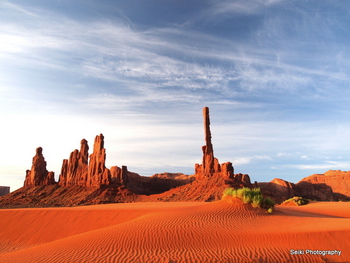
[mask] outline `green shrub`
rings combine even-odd
[[[247,194],[248,195],[243,195],[241,199],[244,203],[249,204],[250,204],[252,199],[251,200],[251,196]]]
[[[309,202],[309,200],[302,197],[295,197],[297,196],[293,197],[284,201],[282,204],[290,202],[293,202],[299,206],[308,204]]]
[[[254,194],[253,195],[259,196],[257,195],[262,195],[261,190],[260,188],[254,188],[250,191]]]
[[[263,197],[262,193],[260,188],[254,188],[252,189],[245,187],[239,189],[229,188],[228,188],[224,190],[223,197],[228,196],[232,196],[232,197],[241,199],[244,203],[249,204],[250,204],[254,207],[264,208],[265,209],[270,213],[272,213],[275,204],[273,200],[271,198],[267,197]]]
[[[261,205],[263,201],[263,196],[261,195],[256,195],[252,198],[252,202],[251,203],[253,207],[261,207]]]
[[[262,207],[268,209],[272,208],[273,210],[275,203],[270,197],[265,197],[267,198],[264,198],[263,202]]]
[[[235,191],[235,189],[233,188],[226,188],[223,193],[223,197],[228,196],[233,196],[233,191]]]

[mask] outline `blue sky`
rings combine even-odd
[[[210,108],[214,153],[220,162],[232,161],[236,173],[248,173],[253,181],[269,181],[276,177],[295,182],[309,175],[333,169],[350,170],[350,131],[349,118],[350,88],[350,1],[295,0],[183,1],[125,1],[59,0],[13,1],[0,0],[0,120],[2,124],[0,131],[0,185],[10,185],[12,191],[22,186],[26,169],[30,169],[36,147],[42,146],[48,169],[54,171],[57,180],[63,159],[69,157],[70,152],[79,147],[81,138],[87,139],[91,150],[95,135],[104,133],[107,153],[106,166],[127,165],[129,170],[146,176],[161,172],[181,172],[189,174],[194,173],[194,164],[201,162],[201,147],[204,143],[202,109],[205,105]]]

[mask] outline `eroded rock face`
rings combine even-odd
[[[221,166],[221,170],[222,176],[230,178],[232,178],[234,173],[234,169],[232,163],[230,162],[225,162],[227,163],[222,163]]]
[[[111,180],[113,184],[120,184],[126,186],[127,186],[128,176],[128,171],[126,166],[122,166],[122,168],[121,168],[117,166],[112,166],[110,169]]]
[[[31,170],[27,170],[26,173],[26,178],[24,184],[24,186],[35,187],[35,186],[56,184],[54,177],[54,173],[52,172],[48,172],[46,168],[46,162],[42,153],[42,149],[43,148],[39,147],[36,150],[36,154],[33,158]]]
[[[70,186],[75,185],[86,186],[87,177],[88,171],[88,149],[89,151],[88,143],[84,138],[81,143],[80,151],[76,149],[70,155],[69,159],[64,159],[62,164],[61,173],[59,179],[59,186]]]

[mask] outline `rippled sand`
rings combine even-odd
[[[229,199],[212,203],[184,202],[164,203],[160,202],[115,204],[67,208],[8,209],[0,210],[0,262],[203,262],[350,262],[350,202],[318,202],[300,207],[278,207],[272,216],[262,210],[243,204],[239,200]],[[306,254],[306,250],[341,250],[341,255],[326,256]],[[304,254],[291,255],[291,249],[304,252]]]

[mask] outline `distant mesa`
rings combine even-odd
[[[339,200],[350,200],[350,171],[330,170],[322,174],[315,174],[307,177],[299,181],[296,185],[296,189],[299,195],[309,199],[338,201]]]
[[[26,171],[26,175],[23,187],[9,194],[9,188],[0,187],[0,194],[7,194],[0,198],[0,205],[7,207],[54,206],[68,206],[120,202],[149,201],[213,201],[220,200],[224,189],[228,187],[260,187],[265,196],[269,196],[279,203],[294,196],[299,196],[316,200],[350,200],[350,172],[334,171],[329,171],[324,174],[317,174],[305,178],[296,184],[277,178],[267,183],[261,182],[252,184],[249,175],[240,173],[234,175],[234,168],[231,162],[219,163],[218,159],[214,157],[214,151],[211,138],[209,108],[205,107],[203,111],[205,144],[202,148],[203,155],[201,164],[195,164],[195,170],[193,175],[187,175],[180,173],[158,173],[150,177],[142,176],[136,173],[128,171],[127,166],[113,166],[109,169],[105,166],[106,156],[106,150],[104,146],[104,137],[102,133],[95,137],[92,152],[89,156],[88,140],[82,139],[80,143],[80,150],[76,149],[70,153],[69,158],[63,160],[58,182],[55,181],[54,173],[47,170],[42,148],[38,147],[33,158],[31,169]]]
[[[2,196],[6,195],[10,193],[10,187],[8,186],[0,186],[0,196]]]
[[[298,196],[312,200],[323,201],[350,201],[350,171],[330,170],[322,174],[315,174],[302,179],[296,184],[277,178],[273,179],[271,182],[265,183],[256,183],[262,189],[265,194],[270,196],[279,203],[294,196]]]

